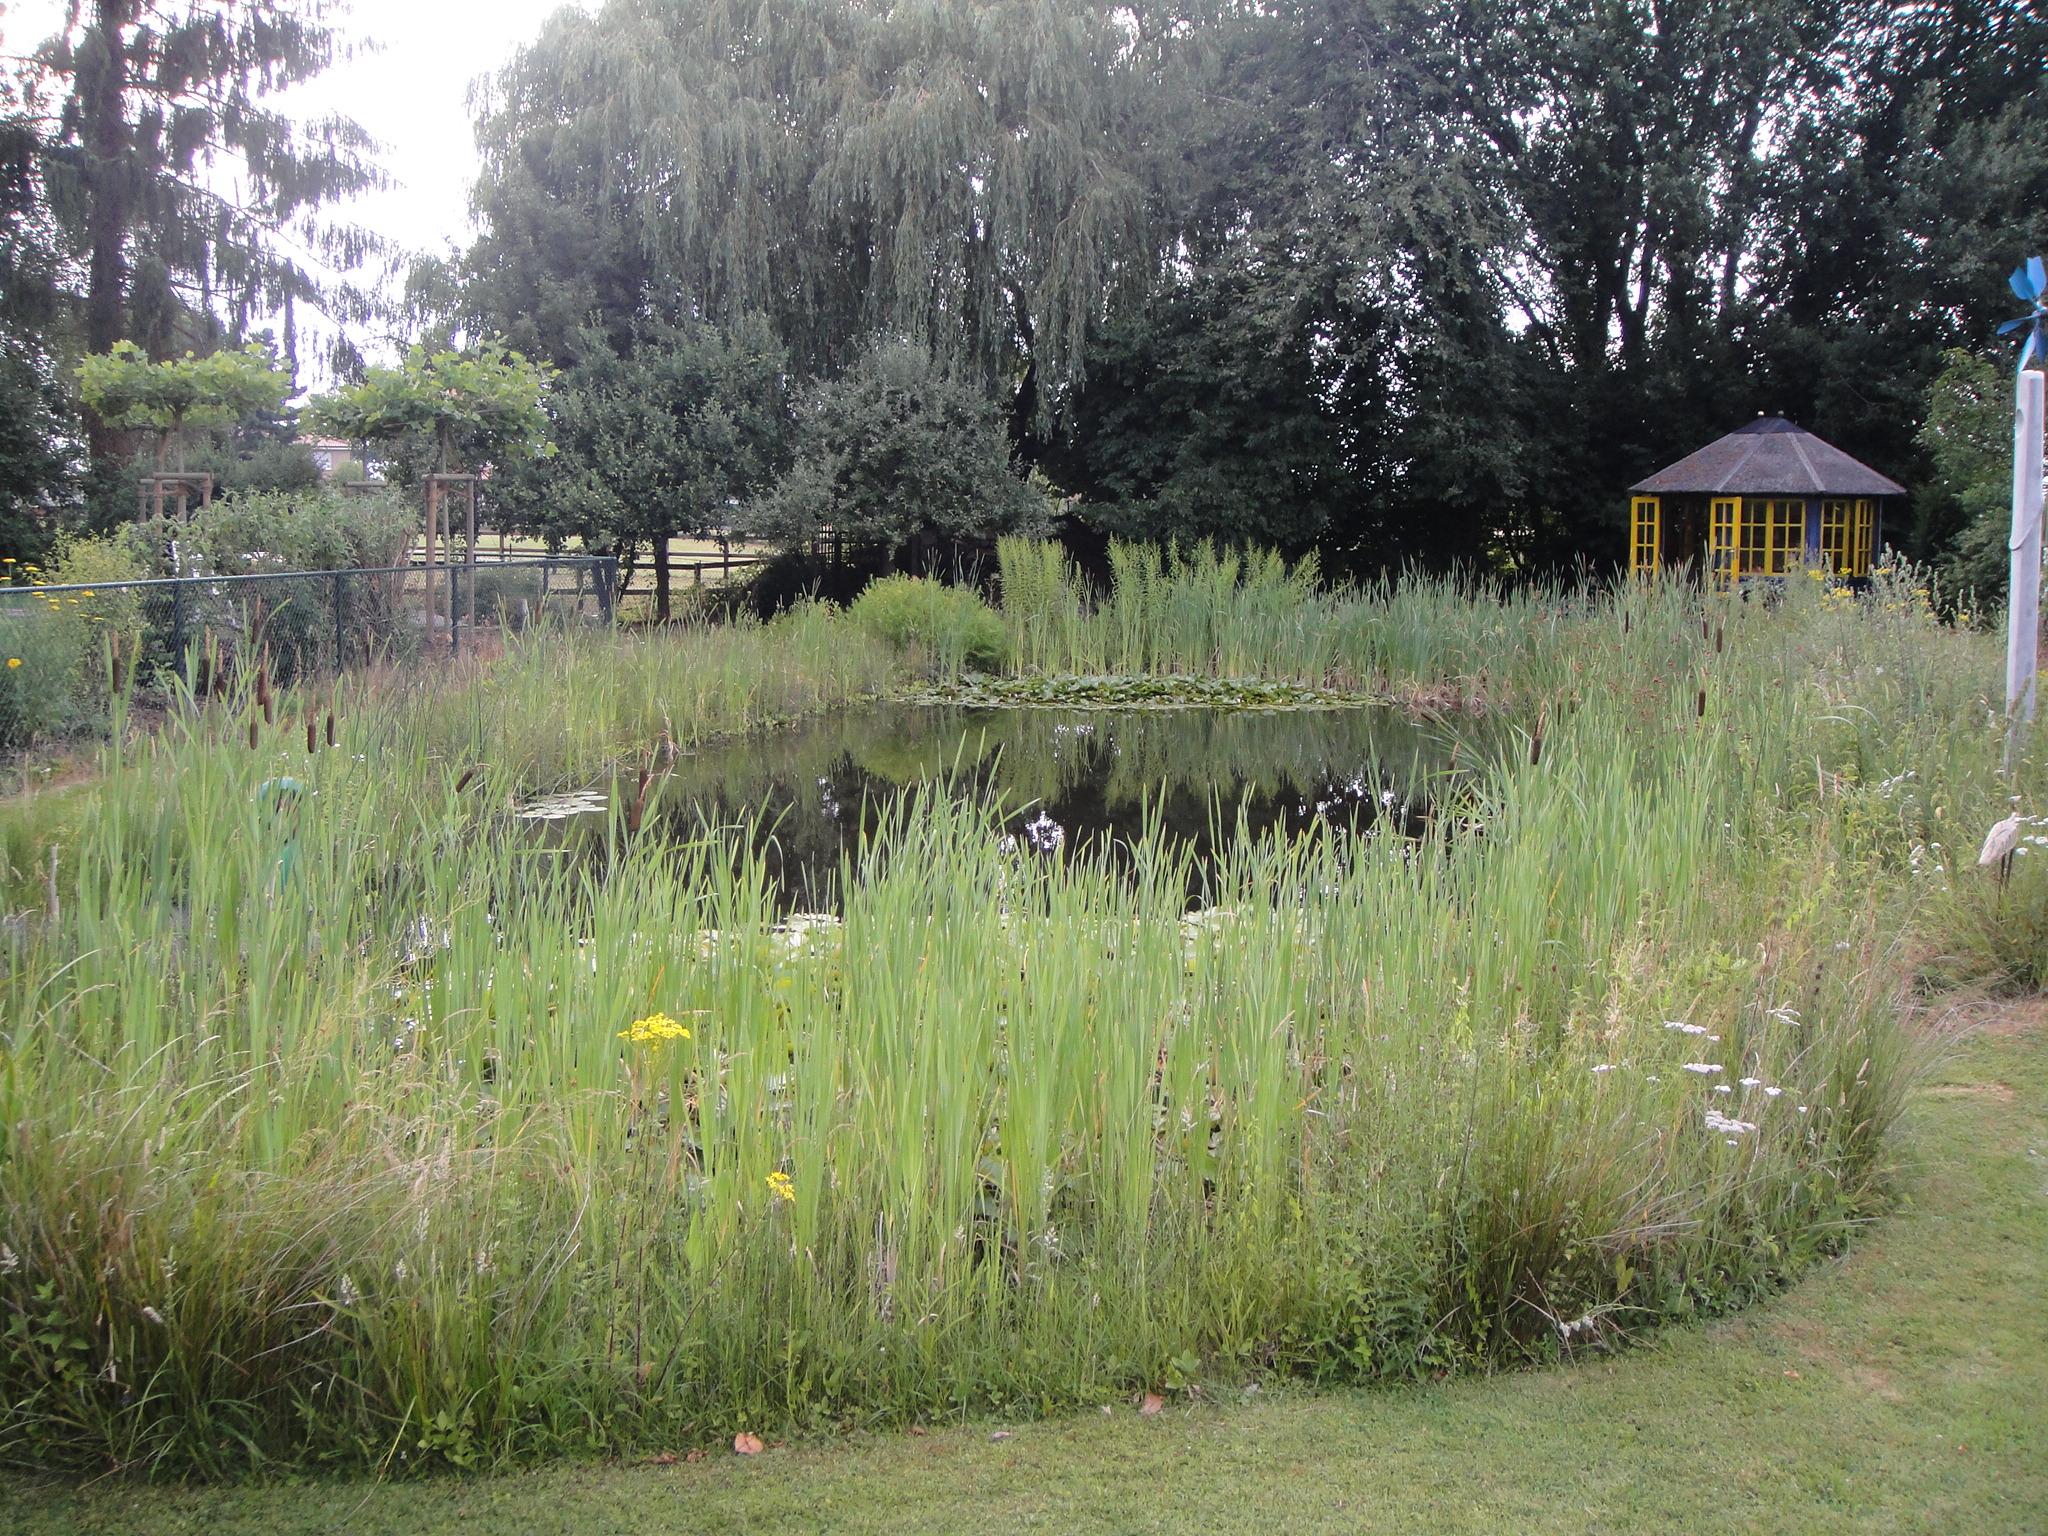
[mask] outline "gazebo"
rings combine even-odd
[[[1853,580],[1868,577],[1874,552],[1880,547],[1886,503],[1906,495],[1905,488],[1786,419],[1762,417],[1631,486],[1631,570],[1642,575],[1667,566],[1685,567],[1723,582],[1749,576],[1778,576],[1805,565]]]

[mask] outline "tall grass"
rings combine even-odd
[[[894,663],[822,611],[764,630],[519,654],[443,686],[353,696],[331,750],[245,697],[180,711],[160,735],[110,747],[95,786],[10,812],[0,1176],[0,1454],[19,1463],[215,1473],[274,1463],[419,1467],[948,1414],[1046,1412],[1122,1390],[1278,1369],[1343,1380],[1551,1357],[1774,1287],[1876,1209],[1910,1051],[1895,1019],[1925,900],[1941,898],[1926,851],[2006,803],[1981,697],[1997,662],[1983,638],[1939,629],[1903,589],[1855,602],[1796,587],[1775,605],[1648,586],[1607,599],[1463,594],[1437,584],[1331,600],[1268,563],[1187,577],[1212,606],[1263,582],[1242,629],[1195,617],[1173,567],[1128,556],[1148,621],[1129,630],[1049,580],[1007,613],[1030,665],[1183,666],[1407,679],[1475,676],[1523,707],[1505,748],[1474,744],[1436,786],[1443,810],[1427,840],[1238,841],[1213,877],[1214,903],[1188,914],[1179,853],[1153,840],[1126,869],[1085,850],[1047,861],[1006,846],[989,806],[928,796],[881,831],[842,880],[841,921],[781,925],[761,864],[712,837],[662,845],[616,806],[604,861],[573,861],[505,809],[512,795],[587,772],[665,728],[678,743],[885,686]],[[635,1042],[621,1032],[658,1013],[689,1033]]]

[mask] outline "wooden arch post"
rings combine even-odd
[[[448,619],[451,651],[460,651],[460,622],[474,624],[474,570],[476,555],[476,487],[478,475],[434,472],[426,477],[426,500],[427,628],[430,639],[437,606],[439,565],[449,566]],[[452,556],[456,511],[463,513],[465,530],[463,563],[467,577],[467,616],[457,613],[460,606]],[[451,555],[445,562],[437,561],[437,528],[440,532],[440,552]]]

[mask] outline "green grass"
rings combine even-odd
[[[1041,864],[1004,847],[986,807],[942,805],[888,829],[845,880],[844,926],[780,930],[759,862],[735,864],[718,834],[674,847],[636,831],[664,781],[622,784],[600,845],[574,857],[512,813],[520,799],[674,743],[772,723],[901,681],[905,661],[819,608],[766,627],[521,646],[503,663],[397,689],[352,685],[331,750],[247,696],[184,710],[156,737],[109,747],[98,782],[4,815],[6,1043],[0,1058],[0,1454],[15,1464],[166,1477],[287,1469],[501,1467],[562,1455],[986,1416],[1048,1417],[1144,1386],[1419,1378],[1527,1362],[1767,1297],[1834,1251],[1885,1199],[1883,1152],[1914,1066],[1894,1008],[1960,874],[1942,840],[2007,808],[1982,699],[1998,660],[1986,638],[1942,629],[1897,581],[1860,603],[1799,585],[1779,603],[1644,586],[1605,596],[1462,594],[1440,584],[1324,598],[1266,562],[1248,579],[1216,562],[1141,578],[1164,635],[1203,631],[1217,675],[1245,676],[1249,651],[1341,630],[1357,677],[1509,703],[1443,767],[1429,839],[1233,848],[1198,920],[1183,921],[1184,868],[1163,848],[1140,850],[1137,881],[1088,856]],[[635,1046],[621,1032],[655,1010],[687,1023],[689,1038]],[[1085,624],[1122,633],[1122,596]],[[1189,671],[1180,639],[1145,664]]]
[[[48,1488],[16,1483],[11,1528],[24,1536],[345,1533],[355,1536],[637,1536],[659,1532],[997,1533],[1272,1532],[1786,1533],[2039,1532],[2048,1517],[2048,1042],[2039,1034],[1978,1036],[1939,1063],[1908,1114],[1904,1207],[1793,1292],[1728,1321],[1670,1331],[1647,1347],[1538,1371],[1398,1389],[1243,1395],[1227,1390],[1144,1419],[1120,1401],[1114,1414],[1010,1425],[1002,1441],[992,1423],[808,1443],[748,1461],[720,1451],[698,1465],[628,1467],[577,1463],[499,1479],[312,1483],[224,1489]]]

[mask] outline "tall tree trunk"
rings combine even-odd
[[[123,29],[134,20],[135,0],[97,0],[93,30],[81,41],[79,92],[86,104],[82,134],[87,161],[85,179],[91,204],[88,220],[87,348],[93,353],[107,352],[126,330],[127,243],[131,136],[124,106],[128,67]]]

